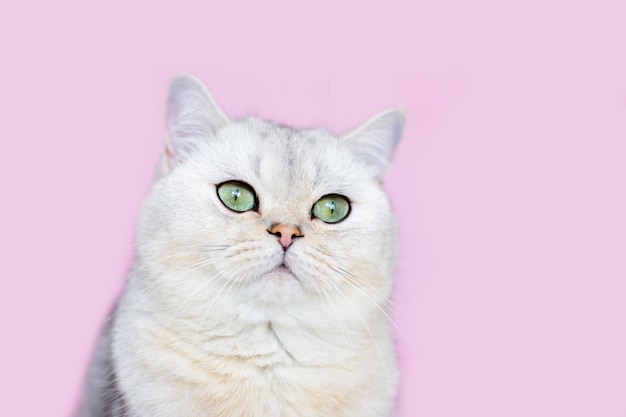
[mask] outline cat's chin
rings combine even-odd
[[[257,298],[264,302],[271,304],[277,304],[282,305],[294,302],[301,301],[305,295],[304,290],[299,279],[285,264],[281,264],[272,270],[263,275],[260,280],[256,281],[252,288]]]
[[[262,279],[268,285],[277,288],[290,288],[294,287],[301,288],[300,280],[284,263],[267,273],[265,275]]]
[[[276,279],[282,280],[287,279],[292,279],[299,280],[297,276],[283,263],[280,265],[268,274],[269,275],[273,275],[275,280]]]

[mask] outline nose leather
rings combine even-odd
[[[302,234],[299,228],[293,225],[285,224],[281,223],[274,226],[268,232],[277,236],[280,244],[286,250],[293,242],[296,237],[301,237]]]

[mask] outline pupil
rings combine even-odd
[[[334,202],[331,201],[326,204],[329,209],[330,209],[331,213],[332,214],[333,214],[335,209],[335,205]]]
[[[240,190],[238,188],[236,189],[232,192],[232,196],[233,196],[236,202],[240,195]]]

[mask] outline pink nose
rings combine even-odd
[[[277,224],[270,229],[268,232],[277,236],[280,244],[282,245],[285,250],[291,245],[296,237],[301,237],[302,234],[299,228],[295,226],[286,224]]]

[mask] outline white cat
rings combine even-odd
[[[101,339],[79,417],[343,417],[387,417],[393,412],[397,373],[387,308],[392,287],[396,247],[395,224],[381,182],[400,137],[404,122],[403,111],[389,110],[377,115],[358,128],[337,138],[324,129],[299,130],[253,118],[232,120],[219,108],[201,82],[185,74],[172,80],[168,102],[166,147],[158,176],[142,209],[137,230],[137,258],[123,294]]]

